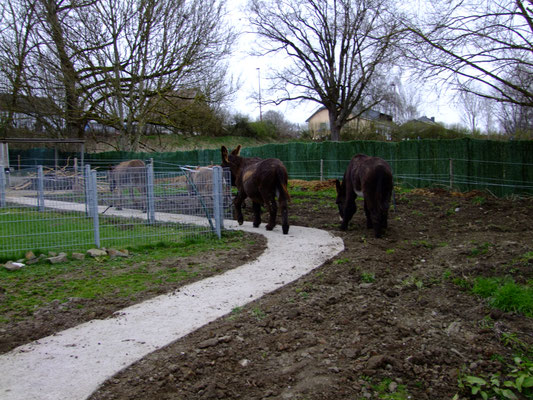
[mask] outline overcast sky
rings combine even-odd
[[[280,60],[264,57],[254,57],[248,54],[255,44],[256,39],[254,35],[245,33],[247,21],[245,15],[241,12],[246,0],[230,0],[227,5],[231,19],[234,23],[237,30],[242,32],[235,49],[235,53],[230,60],[230,71],[235,79],[239,79],[242,85],[232,104],[232,111],[247,115],[253,120],[259,119],[259,101],[254,97],[257,92],[261,81],[261,93],[263,102],[268,98],[266,91],[268,85],[267,78],[271,70],[278,64]],[[427,103],[420,108],[420,116],[435,117],[436,121],[451,124],[460,123],[460,117],[448,95],[444,94],[428,93],[424,97]],[[310,115],[320,107],[318,103],[310,102],[303,103],[295,102],[289,102],[276,107],[263,105],[261,111],[274,110],[283,113],[286,119],[294,123],[303,124]]]

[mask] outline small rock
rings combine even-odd
[[[224,335],[226,336],[223,336],[219,338],[218,337],[218,342],[221,343],[229,343],[232,339],[233,338],[229,335]]]
[[[46,258],[48,259],[46,260],[52,264],[62,263],[68,261],[68,259],[67,254],[62,252],[61,254],[60,252],[58,256]]]
[[[447,335],[450,336],[457,335],[459,332],[461,328],[461,326],[459,322],[457,321],[455,321],[451,323],[446,330]]]
[[[388,385],[388,389],[390,393],[394,393],[397,390],[398,386],[397,382],[393,381]]]
[[[241,367],[246,367],[250,364],[250,360],[246,359],[243,359],[239,361],[239,365],[243,366]]]
[[[355,358],[359,355],[359,351],[356,349],[351,348],[347,348],[342,351],[344,355],[348,358],[354,359]]]
[[[202,349],[204,348],[216,346],[219,343],[218,338],[210,338],[212,339],[208,339],[198,344],[198,347]]]
[[[41,259],[36,257],[37,258],[28,259],[26,260],[26,264],[28,265],[32,265],[37,263],[42,260]]]
[[[300,310],[293,308],[287,311],[287,318],[289,319],[293,319],[299,316],[300,314]]]
[[[93,248],[95,249],[89,249],[87,252],[88,255],[95,258],[98,257],[102,257],[107,255],[107,253],[105,250],[99,249]]]
[[[367,362],[366,368],[370,369],[375,369],[383,366],[387,361],[387,357],[384,355],[378,355],[371,357]]]
[[[11,271],[18,270],[24,267],[25,265],[25,264],[17,262],[9,261],[8,262],[4,264],[4,268]]]
[[[76,260],[84,260],[85,258],[85,254],[81,253],[75,253],[77,252],[73,253],[72,253],[71,257]]]
[[[127,250],[125,251],[123,251],[115,249],[108,249],[107,252],[110,258],[125,257],[129,257],[129,254]]]
[[[49,257],[55,257],[59,254],[58,253],[53,251],[49,251],[48,256]]]
[[[31,251],[29,251],[25,253],[25,259],[28,260],[32,260],[36,258],[35,254]]]

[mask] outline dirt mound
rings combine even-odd
[[[289,188],[294,188],[296,187],[304,189],[313,191],[317,191],[336,187],[335,186],[335,179],[330,179],[322,181],[310,181],[294,179],[290,179],[289,182]]]

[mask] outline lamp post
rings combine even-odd
[[[260,117],[260,121],[262,121],[262,112],[261,93],[261,80],[260,69],[261,68],[257,67],[258,75],[258,92],[259,96],[258,98]]]

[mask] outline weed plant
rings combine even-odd
[[[490,305],[503,311],[510,312],[517,312],[523,314],[528,317],[533,317],[533,288],[529,285],[522,285],[515,283],[512,278],[493,278],[477,277],[474,281],[472,292],[484,298],[488,299]]]

